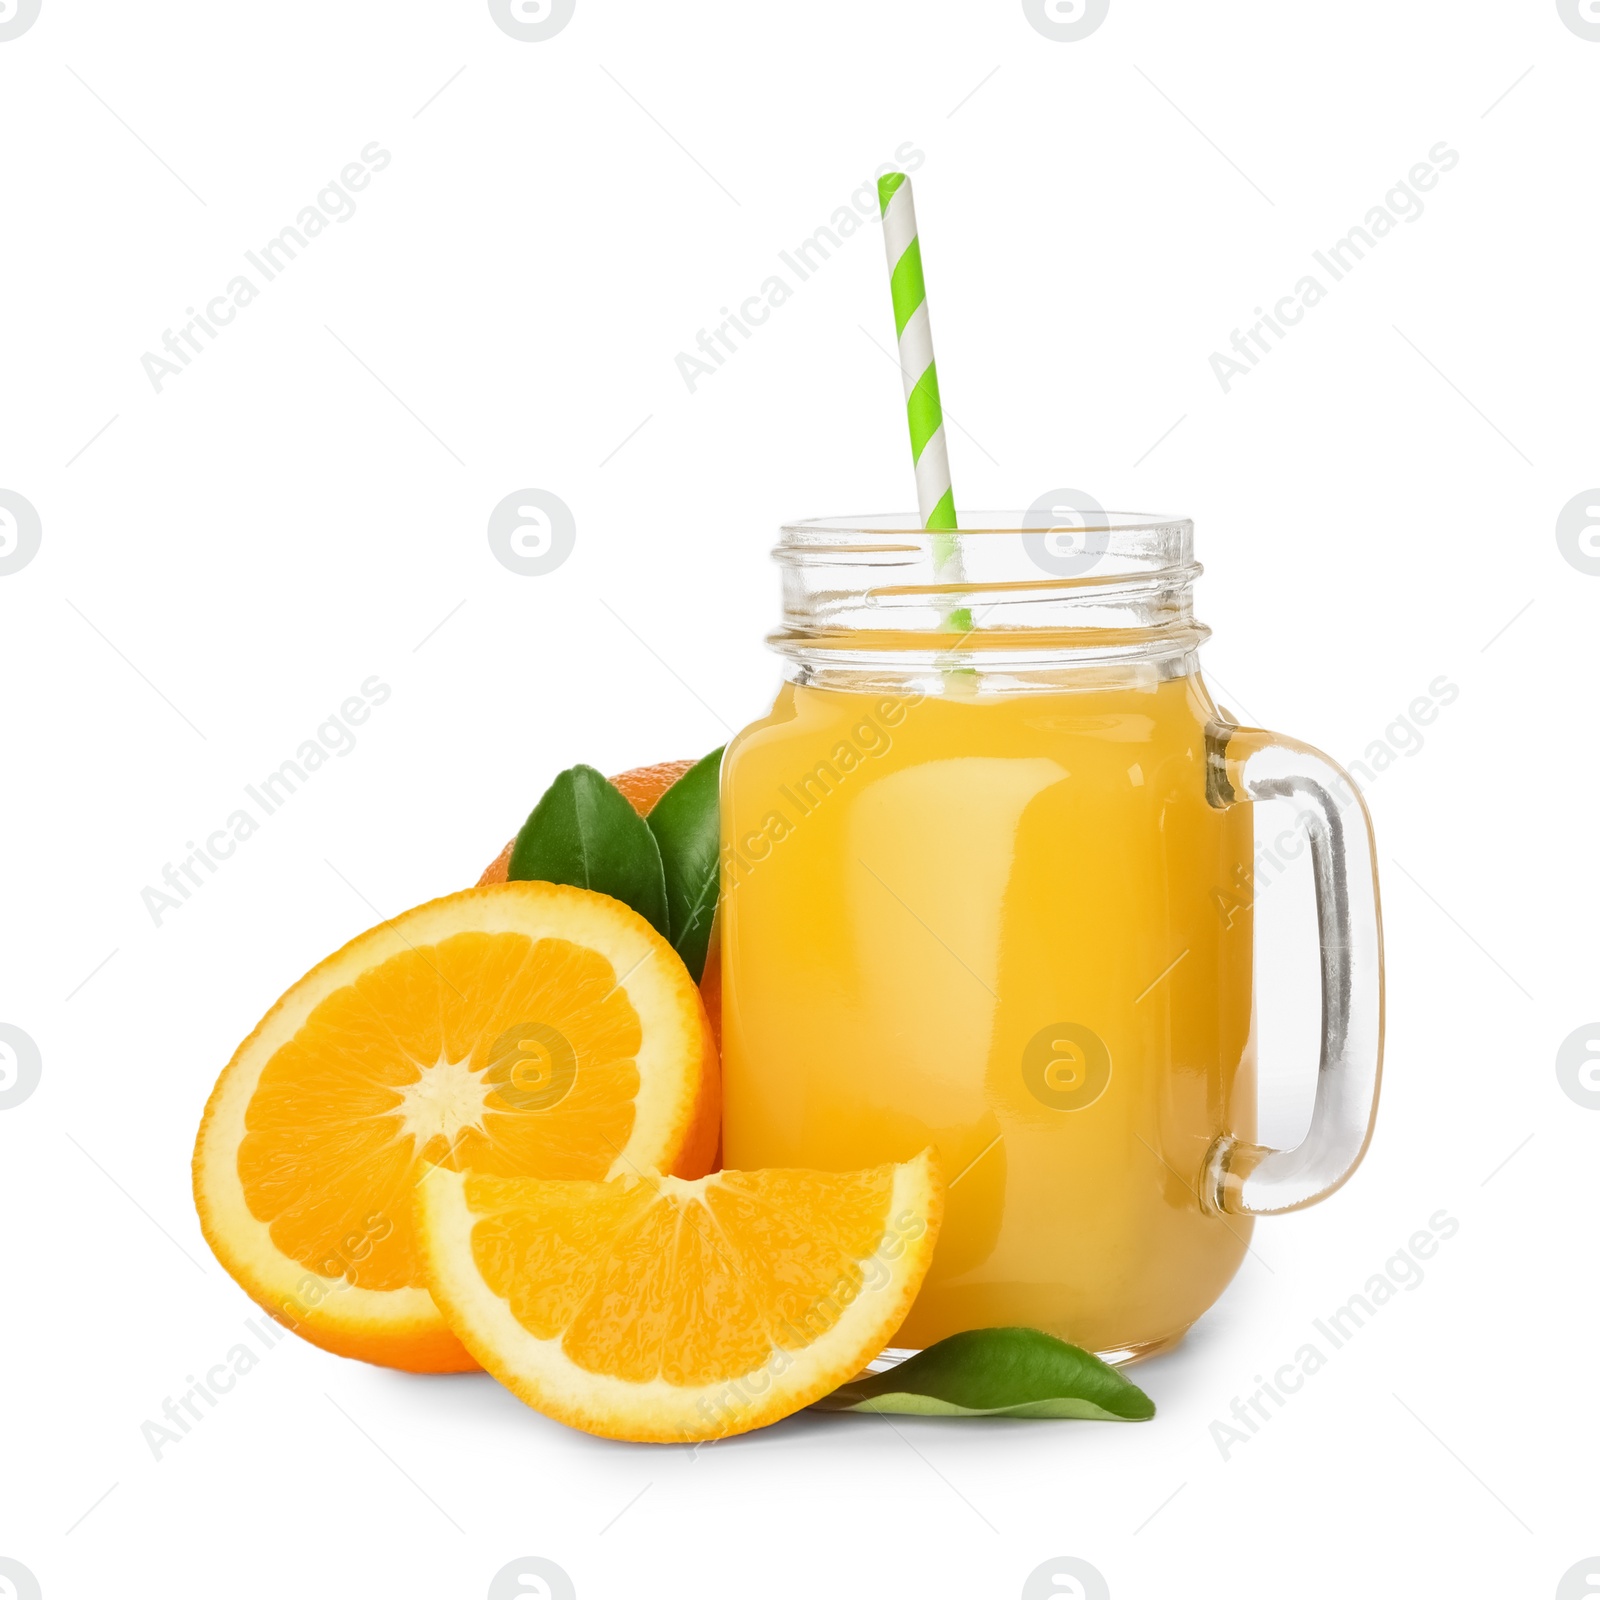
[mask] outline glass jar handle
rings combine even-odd
[[[1256,729],[1213,723],[1208,730],[1208,800],[1217,807],[1277,798],[1297,799],[1310,841],[1320,947],[1322,1037],[1314,1110],[1305,1139],[1292,1150],[1274,1150],[1222,1134],[1208,1152],[1201,1192],[1208,1209],[1250,1216],[1299,1210],[1325,1198],[1342,1185],[1362,1159],[1372,1134],[1381,1077],[1384,1013],[1381,917],[1372,826],[1364,801],[1349,776],[1321,752],[1294,740]]]

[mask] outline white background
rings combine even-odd
[[[582,1596],[1015,1595],[1049,1557],[1091,1561],[1114,1596],[1555,1595],[1563,1572],[1600,1551],[1592,1468],[1596,1114],[1559,1088],[1556,1048],[1595,1016],[1595,577],[1561,557],[1556,515],[1599,477],[1594,303],[1600,47],[1564,25],[1555,3],[1325,7],[1125,0],[1081,43],[1044,38],[1019,5],[585,1],[557,38],[518,43],[484,6],[44,2],[36,24],[0,47],[0,482],[39,511],[40,553],[0,583],[5,829],[0,1018],[38,1042],[41,1085],[0,1117],[0,1552],[33,1572],[45,1596],[480,1596],[513,1557],[555,1560]],[[180,1445],[153,1461],[139,1426],[239,1339],[249,1305],[202,1244],[187,1169],[203,1098],[238,1040],[293,977],[377,917],[474,880],[558,769],[701,754],[770,703],[777,582],[765,552],[787,516],[904,508],[911,483],[880,236],[869,222],[692,395],[673,363],[908,140],[927,156],[915,181],[959,503],[1024,507],[1053,485],[1195,518],[1214,692],[1239,715],[1357,758],[1442,674],[1460,695],[1371,788],[1386,897],[1389,1068],[1377,1136],[1362,1172],[1327,1206],[1264,1224],[1236,1283],[1178,1353],[1138,1370],[1160,1413],[1145,1426],[941,1423],[809,1415],[699,1452],[608,1444],[545,1421],[483,1377],[423,1380],[343,1362],[288,1338]],[[393,155],[357,202],[158,394],[139,361],[374,139]],[[159,927],[140,896],[373,673],[394,691],[336,758]],[[1259,1434],[1224,1460],[1208,1429],[1443,1207],[1460,1232]],[[1443,139],[1460,164],[1228,395],[1207,363]],[[1264,912],[1263,1007],[1276,1117],[1305,1097],[1310,914],[1300,881]],[[577,519],[575,553],[547,577],[514,576],[489,550],[490,509],[527,486],[559,495]]]

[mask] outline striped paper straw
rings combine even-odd
[[[879,179],[878,188],[917,489],[919,515],[925,529],[956,530],[957,524],[911,184],[906,174],[892,171]],[[961,583],[963,576],[958,542],[949,532],[936,532],[932,547],[936,575],[947,582]],[[972,613],[962,606],[945,612],[946,626],[965,635],[973,629]]]
[[[892,172],[879,179],[878,189],[916,480],[919,514],[925,529],[953,529],[957,526],[911,183],[905,173]]]

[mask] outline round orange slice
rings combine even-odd
[[[445,1324],[422,1279],[414,1228],[414,1185],[428,1165],[469,1166],[488,1175],[600,1180],[646,1167],[696,1177],[710,1167],[720,1120],[716,1060],[698,990],[672,948],[634,911],[605,895],[539,882],[520,882],[457,893],[416,908],[359,936],[299,980],[268,1013],[225,1068],[207,1106],[193,1157],[196,1202],[205,1236],[224,1267],[259,1304],[310,1341],[337,1353],[415,1371],[470,1370],[475,1364]]]
[[[483,1366],[534,1409],[591,1433],[629,1441],[680,1442],[724,1437],[780,1420],[854,1377],[888,1342],[910,1307],[931,1259],[943,1208],[943,1187],[930,1149],[907,1163],[844,1173],[783,1169],[722,1173],[692,1181],[643,1173],[591,1183],[503,1177],[435,1168],[417,1186],[418,1228],[429,1286],[453,1330]]]

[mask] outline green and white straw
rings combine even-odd
[[[924,528],[953,529],[957,526],[912,189],[906,173],[892,172],[879,179],[878,189],[916,480],[919,512]]]
[[[878,179],[878,189],[916,482],[919,517],[928,530],[956,530],[957,523],[911,182],[905,173],[891,172]],[[944,580],[958,582],[962,579],[958,541],[947,534],[933,539],[935,571]],[[948,625],[966,633],[972,626],[970,611],[962,607],[947,614]]]

